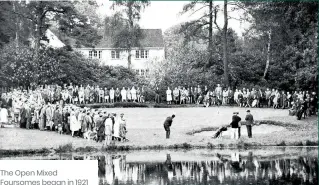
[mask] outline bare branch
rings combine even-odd
[[[237,3],[235,2],[231,2],[233,3],[228,3],[228,5],[231,5],[236,6],[240,9],[242,9],[246,11],[248,11],[248,10],[242,3],[238,2]]]
[[[203,9],[204,8],[209,6],[210,5],[205,5],[200,8],[196,10],[192,13],[189,15],[189,17],[193,15],[197,12]]]
[[[240,18],[236,18],[234,17],[228,16],[228,19],[233,19],[238,21],[242,21],[244,20]]]
[[[214,23],[219,31],[221,31],[220,27],[218,25],[216,19],[217,21],[217,16],[218,10],[216,6],[214,9]]]

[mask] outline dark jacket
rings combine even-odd
[[[167,117],[164,123],[164,127],[170,127],[172,125],[173,119],[172,117]]]
[[[59,110],[55,110],[53,114],[53,118],[54,126],[59,126],[57,125],[62,124],[62,115]]]
[[[232,128],[238,128],[239,127],[239,123],[241,120],[241,118],[239,116],[235,115],[233,115],[232,120],[232,122],[230,124]]]
[[[254,120],[252,115],[251,114],[247,114],[245,119],[246,121],[246,125],[252,125]]]

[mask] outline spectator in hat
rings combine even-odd
[[[166,118],[165,122],[164,123],[164,128],[166,132],[166,139],[169,139],[170,135],[170,128],[172,124],[173,120],[175,117],[174,113],[172,116]]]
[[[252,126],[254,122],[253,116],[250,112],[250,110],[247,110],[247,114],[245,119],[246,121],[246,126],[249,139],[250,138],[252,138]]]

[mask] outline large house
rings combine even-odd
[[[140,76],[146,76],[149,72],[150,66],[152,62],[159,60],[163,60],[165,57],[164,42],[162,33],[162,29],[142,29],[141,32],[143,36],[139,42],[139,47],[133,47],[131,51],[131,68],[137,72]],[[101,61],[101,65],[122,66],[128,67],[128,52],[124,49],[119,48],[115,48],[112,42],[112,38],[105,37],[93,48],[88,48],[82,47],[76,49],[89,58],[98,59]]]

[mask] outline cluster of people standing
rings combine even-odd
[[[144,86],[140,87],[131,87],[133,88],[127,87],[117,88],[111,87],[111,88],[87,85],[86,87],[75,85],[71,83],[69,85],[65,84],[63,86],[55,85],[49,85],[39,86],[32,89],[26,89],[21,91],[29,93],[32,92],[31,98],[41,96],[45,101],[53,103],[57,101],[61,101],[67,104],[82,104],[103,103],[126,102],[137,102],[141,103],[145,102],[145,93]],[[3,93],[5,96],[12,96],[12,91]]]
[[[126,121],[123,114],[118,115],[115,113],[109,113],[104,109],[93,109],[86,107],[80,107],[73,104],[66,104],[62,101],[49,101],[42,96],[41,92],[44,89],[37,89],[32,91],[25,91],[15,90],[2,96],[1,101],[1,109],[0,122],[4,123],[9,122],[8,116],[12,118],[11,122],[19,124],[20,128],[45,130],[50,131],[55,131],[61,134],[68,134],[74,137],[81,137],[87,139],[92,139],[101,142],[104,140],[108,146],[112,140],[127,141],[126,134],[127,133],[126,126]]]
[[[241,117],[239,117],[239,112],[234,112],[232,118],[232,122],[230,123],[231,131],[231,138],[234,139],[239,139],[241,136]],[[249,138],[252,138],[252,127],[254,124],[254,120],[253,116],[250,111],[251,110],[246,110],[247,114],[245,118],[246,123],[245,124],[247,129],[247,133]]]
[[[275,109],[297,109],[295,110],[303,109],[308,110],[308,115],[314,115],[317,111],[318,100],[316,92],[302,91],[296,91],[292,93],[275,89],[270,90],[268,87],[266,90],[252,88],[252,89],[245,88],[232,90],[230,87],[224,89],[217,83],[217,87],[210,89],[206,86],[202,87],[198,85],[198,87],[175,87],[173,90],[169,87],[167,88],[166,93],[166,100],[167,104],[204,104],[206,107],[214,105],[236,105],[240,107],[271,107]],[[156,95],[155,101],[160,103],[159,89],[157,88],[155,89]]]

